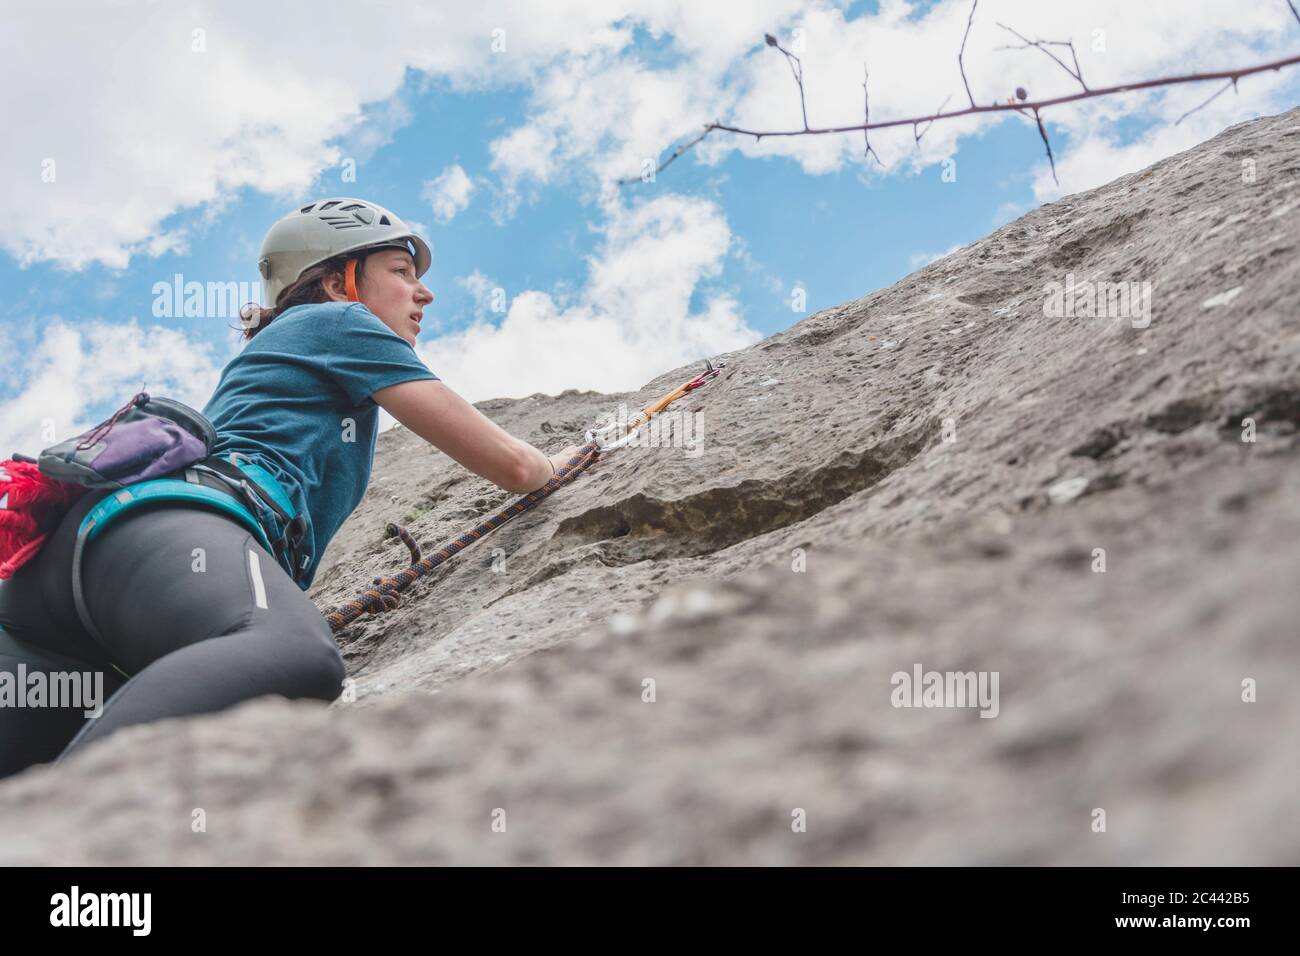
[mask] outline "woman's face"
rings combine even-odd
[[[416,277],[413,257],[405,250],[395,249],[382,249],[367,256],[363,271],[357,276],[358,295],[361,302],[393,331],[414,346],[420,330],[419,324],[424,306],[434,300],[434,294]],[[333,300],[347,301],[342,279],[336,279],[325,287]]]

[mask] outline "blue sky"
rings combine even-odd
[[[154,285],[181,273],[188,282],[253,281],[260,238],[279,216],[310,199],[333,195],[373,199],[419,225],[435,254],[424,281],[435,293],[418,347],[431,368],[470,400],[576,388],[631,389],[670,368],[757,341],[814,313],[889,285],[933,258],[985,235],[1045,200],[1102,183],[1201,141],[1236,121],[1296,105],[1296,74],[1252,78],[1179,127],[1171,121],[1210,86],[1085,104],[1048,114],[1063,184],[1052,185],[1035,128],[1014,116],[934,125],[917,151],[908,132],[872,138],[889,169],[863,164],[860,134],[754,143],[719,132],[647,183],[611,188],[612,174],[636,175],[636,156],[667,150],[697,129],[699,116],[769,117],[766,128],[788,128],[798,115],[797,93],[784,60],[760,41],[765,28],[789,42],[804,23],[810,120],[814,125],[860,121],[861,57],[873,42],[873,110],[878,117],[934,109],[945,90],[964,103],[954,58],[969,4],[773,4],[767,26],[703,24],[630,5],[622,18],[587,6],[588,21],[611,29],[613,38],[575,49],[571,39],[540,41],[545,7],[515,4],[489,15],[460,44],[477,55],[498,20],[517,51],[507,70],[474,62],[458,70],[457,50],[389,49],[381,71],[332,76],[327,102],[313,100],[311,70],[292,94],[248,84],[255,95],[286,96],[280,116],[242,115],[240,93],[226,90],[222,62],[258,21],[235,18],[223,29],[216,12],[167,25],[165,8],[143,4],[144,23],[130,42],[192,44],[193,22],[204,22],[206,50],[167,51],[195,69],[175,114],[155,86],[139,108],[128,90],[103,94],[122,115],[78,133],[79,89],[56,90],[23,141],[6,144],[3,168],[25,225],[0,251],[0,333],[12,348],[0,394],[0,455],[40,450],[40,425],[52,416],[61,430],[90,425],[127,399],[140,383],[200,406],[239,345],[232,316],[156,317]],[[1083,20],[1041,14],[1042,5],[986,0],[980,16],[1007,17],[1042,36],[1107,34],[1106,51],[1083,53],[1086,73],[1105,81],[1262,60],[1300,47],[1300,24],[1288,27],[1284,4],[1243,2],[1229,22],[1211,3],[1153,3],[1140,15],[1103,1]],[[972,33],[972,79],[983,101],[1022,81],[1045,95],[1070,89],[1069,77],[1026,53],[993,53],[994,31]],[[79,67],[82,84],[126,84],[105,54]],[[468,198],[436,212],[437,181],[471,182]],[[21,22],[4,42],[40,50],[36,22]],[[491,312],[485,294],[495,286],[506,292],[507,313]],[[58,180],[42,183],[38,166],[48,155],[58,159]],[[806,309],[791,311],[794,287],[806,289]],[[5,60],[8,71],[25,69],[17,46]],[[943,160],[956,161],[956,181],[943,181]],[[168,79],[135,66],[140,84]],[[356,182],[342,180],[347,159],[355,164]],[[365,36],[349,47],[364,58]]]
[[[33,313],[74,313],[90,302],[95,313],[152,321],[153,283],[171,281],[176,272],[196,281],[257,281],[256,250],[271,223],[302,201],[327,195],[355,195],[371,199],[426,225],[435,260],[424,281],[438,296],[428,314],[444,331],[464,327],[476,314],[473,294],[454,280],[478,271],[497,278],[506,289],[550,289],[564,283],[580,284],[599,237],[587,228],[593,214],[576,183],[545,191],[506,224],[493,223],[488,203],[474,203],[447,224],[436,223],[421,195],[421,184],[434,171],[457,163],[470,172],[486,168],[491,137],[523,120],[526,96],[518,90],[457,95],[412,75],[406,86],[413,118],[359,168],[356,182],[343,182],[341,166],[324,170],[313,186],[290,203],[246,189],[216,221],[199,225],[186,252],[137,259],[126,270],[94,265],[77,272],[44,262],[21,269],[11,256],[0,258],[0,282],[24,294],[4,305],[4,322],[19,325]],[[918,175],[866,182],[856,166],[810,177],[782,158],[751,160],[734,153],[716,167],[699,166],[689,153],[665,169],[653,186],[710,198],[724,206],[733,234],[753,259],[749,269],[737,254],[730,256],[722,275],[701,285],[693,304],[710,288],[730,289],[744,305],[747,322],[765,336],[788,327],[807,315],[888,285],[913,271],[915,255],[939,252],[977,239],[1035,204],[1031,174],[1042,153],[1037,134],[1028,124],[1007,124],[992,135],[964,142],[957,181],[943,183],[939,166]],[[233,337],[204,319],[185,327],[217,344]],[[808,290],[806,312],[792,312],[790,290],[798,283]],[[650,190],[635,184],[623,187],[631,202]],[[175,221],[202,223],[202,215],[180,210]],[[344,155],[354,155],[346,136],[341,140]]]

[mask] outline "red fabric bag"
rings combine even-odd
[[[75,502],[91,489],[86,486],[52,479],[43,474],[36,464],[11,459],[0,462],[0,579],[9,579],[20,568],[38,554],[49,533],[53,531]]]

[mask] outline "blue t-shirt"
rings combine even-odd
[[[438,379],[419,358],[412,347],[361,303],[332,302],[291,307],[262,329],[222,371],[218,386],[202,411],[219,434],[213,453],[241,452],[275,476],[308,523],[303,547],[310,555],[308,569],[298,585],[307,591],[328,543],[362,499],[369,481],[377,439],[379,408],[369,396],[380,389],[411,380]]]

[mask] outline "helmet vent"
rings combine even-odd
[[[329,209],[338,205],[340,201],[331,201],[321,204],[318,211],[323,211]]]
[[[304,213],[303,214],[311,212],[314,207],[314,204],[310,204],[300,209],[300,213]]]
[[[340,207],[339,211],[342,212],[357,209],[362,209],[367,208],[361,203],[352,203],[348,205]]]
[[[391,225],[391,223],[386,215],[380,216],[379,225]]]

